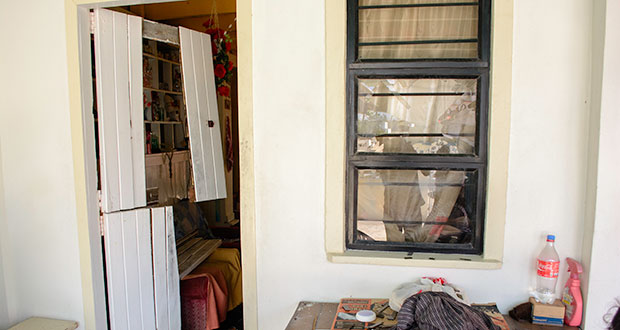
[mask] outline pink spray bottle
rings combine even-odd
[[[564,324],[570,326],[580,326],[582,319],[582,308],[583,306],[579,275],[583,270],[579,262],[571,258],[567,258],[568,270],[570,273],[570,277],[567,281],[564,290],[563,289],[562,301],[565,306],[565,311]]]

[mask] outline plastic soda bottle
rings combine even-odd
[[[550,304],[555,301],[555,290],[559,273],[559,265],[560,261],[559,256],[554,246],[555,236],[553,235],[547,235],[547,242],[537,259],[537,279],[536,292],[539,299],[542,303]]]

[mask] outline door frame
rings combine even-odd
[[[164,0],[65,0],[65,19],[70,121],[76,198],[76,209],[84,317],[84,329],[108,330],[107,320],[102,248],[99,226],[99,209],[96,185],[97,177],[95,151],[94,120],[92,116],[92,81],[90,65],[90,24],[80,23],[80,15],[87,15],[92,8],[165,2],[173,2]],[[251,330],[258,329],[257,296],[255,206],[254,172],[252,54],[252,0],[237,0],[237,48],[239,120],[241,220],[241,241],[244,327]]]

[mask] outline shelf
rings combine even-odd
[[[172,154],[172,163],[177,163],[179,162],[190,161],[189,150],[175,150],[177,151],[161,152],[157,153],[145,154],[145,167],[158,166],[164,166],[167,155]]]
[[[154,121],[144,120],[144,123],[149,124],[182,124],[180,121]]]
[[[165,62],[172,63],[170,64],[180,65],[180,62],[178,62],[174,61],[159,57],[155,55],[148,53],[143,53],[144,56],[147,57],[151,58]]]
[[[164,90],[160,89],[152,88],[148,87],[144,87],[144,90],[148,90],[158,92],[177,95],[182,95],[182,92]]]

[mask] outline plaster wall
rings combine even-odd
[[[2,104],[0,111],[0,177],[0,270],[4,285],[0,285],[0,329],[33,316],[40,316],[74,320],[84,324],[78,242],[68,96],[64,1],[28,0],[24,1],[3,1],[0,8],[0,42],[3,46],[0,56],[0,97]]]
[[[590,142],[591,156],[590,173],[595,173],[589,184],[590,194],[594,194],[595,203],[590,206],[589,212],[586,216],[587,234],[591,235],[591,248],[583,252],[589,271],[583,282],[587,285],[587,293],[585,303],[585,329],[603,329],[616,311],[615,307],[620,307],[620,284],[617,279],[620,268],[620,246],[617,241],[620,234],[620,223],[618,219],[617,204],[620,199],[620,177],[617,171],[620,160],[617,144],[617,135],[620,130],[620,114],[617,103],[617,96],[620,89],[620,45],[616,40],[620,40],[620,4],[616,1],[597,1],[596,11],[600,12],[601,19],[594,25],[601,28],[594,36],[595,45],[599,52],[593,59],[593,110],[591,118],[592,133]]]
[[[496,301],[503,311],[526,299],[529,286],[533,283],[534,261],[547,231],[556,232],[559,255],[581,258],[585,190],[592,17],[592,4],[585,1],[515,1],[511,136],[504,261],[502,270],[466,270],[335,264],[327,262],[324,248],[325,88],[324,7],[320,1],[253,0],[253,97],[255,154],[257,277],[259,329],[283,329],[299,300],[336,301],[343,297],[386,297],[396,285],[423,275],[442,276],[465,289],[473,301]],[[0,284],[0,329],[33,315],[71,319],[83,323],[82,299],[68,101],[65,24],[63,0],[3,1],[0,12],[0,29],[11,32],[0,34],[0,44],[12,46],[0,53],[0,98],[3,103],[0,115]],[[598,213],[613,230],[610,198]],[[610,155],[599,173],[611,173],[609,166],[619,160]],[[602,112],[601,122],[614,120],[614,111]],[[610,279],[594,280],[602,291]],[[609,134],[618,128],[604,126],[600,130]],[[610,182],[605,191],[617,196]],[[592,247],[597,251],[611,247],[604,245]],[[613,146],[601,145],[603,151]]]
[[[583,225],[590,80],[590,56],[592,4],[584,1],[515,1],[514,20],[511,138],[510,144],[504,264],[500,270],[473,270],[337,264],[327,262],[324,248],[325,118],[325,47],[324,8],[322,2],[293,2],[282,0],[253,0],[253,91],[256,203],[256,240],[259,329],[283,329],[299,300],[335,301],[344,297],[386,297],[396,285],[421,276],[442,276],[465,289],[474,302],[496,301],[503,312],[527,299],[529,287],[534,283],[534,259],[544,244],[544,235],[551,231],[557,235],[557,249],[562,258],[570,256],[580,259]],[[566,279],[564,264],[560,284]]]
[[[6,232],[6,218],[4,214],[4,191],[3,187],[2,166],[2,152],[0,147],[0,329],[8,328],[9,324],[8,322],[9,318],[8,303],[6,291],[5,277],[4,272],[3,252],[4,246],[3,242],[6,242],[6,238],[4,237]],[[1,147],[1,140],[0,145]]]

